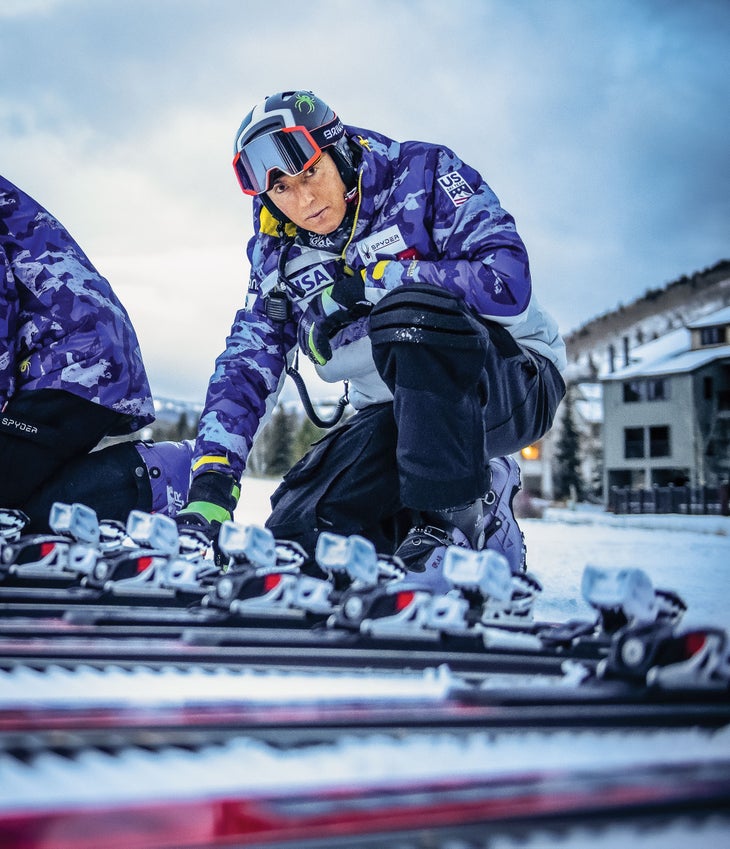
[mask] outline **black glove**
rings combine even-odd
[[[194,479],[191,485],[187,505],[178,512],[175,519],[179,529],[190,528],[205,533],[211,541],[215,540],[222,523],[231,519],[236,506],[240,489],[232,476],[218,472],[205,472]]]
[[[301,317],[298,332],[298,339],[300,347],[315,364],[323,365],[331,359],[332,355],[330,340],[338,331],[355,320],[370,313],[373,305],[365,299],[363,278],[359,275],[341,277],[311,300]]]

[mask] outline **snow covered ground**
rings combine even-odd
[[[694,516],[615,516],[594,508],[567,510],[550,508],[541,519],[523,519],[520,523],[525,535],[528,552],[528,568],[543,583],[543,592],[535,608],[535,618],[562,621],[576,617],[591,616],[591,610],[582,598],[580,586],[584,567],[588,564],[609,567],[639,567],[645,570],[656,587],[675,590],[683,597],[689,608],[685,620],[685,624],[717,625],[730,629],[730,517]],[[234,519],[245,524],[263,524],[269,512],[269,497],[280,481],[272,479],[245,478],[243,483],[241,501]]]

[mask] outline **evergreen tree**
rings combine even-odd
[[[596,451],[596,457],[592,477],[590,484],[591,493],[595,498],[600,499],[603,494],[603,453],[602,446],[599,446]]]
[[[311,445],[323,435],[325,431],[316,425],[304,414],[295,433],[292,447],[293,451],[293,461],[295,462],[303,456],[310,449]]]
[[[294,429],[296,418],[295,414],[290,414],[280,405],[275,408],[270,421],[266,425],[266,437],[264,449],[264,471],[266,475],[276,476],[284,474],[292,465]]]
[[[569,386],[563,401],[563,407],[560,434],[556,446],[554,477],[555,495],[559,498],[573,497],[580,499],[583,494],[583,483],[580,476],[580,436],[575,424],[573,388]]]
[[[181,441],[190,437],[190,427],[186,411],[182,411],[178,420],[177,424],[172,427],[170,433],[170,439],[174,441]]]
[[[265,461],[265,454],[266,428],[264,428],[254,443],[247,460],[246,467],[246,473],[255,477],[262,477],[266,476]]]

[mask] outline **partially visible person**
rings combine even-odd
[[[0,507],[23,509],[31,519],[28,530],[45,530],[52,501],[79,501],[99,510],[101,518],[124,519],[131,509],[175,509],[181,505],[165,504],[161,492],[153,494],[152,485],[174,473],[179,502],[186,497],[187,481],[176,473],[189,462],[190,444],[153,447],[140,443],[121,443],[90,454],[105,436],[132,434],[154,420],[154,406],[138,340],[128,314],[106,279],[96,269],[62,224],[33,198],[0,175]],[[157,480],[150,474],[156,468]]]

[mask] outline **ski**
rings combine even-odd
[[[532,616],[541,581],[529,573],[512,575],[499,555],[450,547],[445,553],[441,586],[405,572],[397,559],[380,555],[362,538],[322,534],[315,557],[259,528],[224,524],[216,556],[204,538],[182,535],[167,517],[134,513],[125,526],[101,522],[81,505],[56,505],[52,511],[52,534],[23,535],[21,518],[0,510],[0,825],[3,847],[149,849],[239,846],[297,849],[398,846],[451,848],[457,845],[490,849],[500,838],[526,847],[546,833],[576,836],[590,822],[593,847],[623,845],[657,822],[687,847],[696,835],[712,840],[730,797],[730,671],[727,634],[719,628],[683,626],[684,602],[670,590],[656,589],[641,570],[584,570],[582,593],[595,615],[582,621],[542,622]],[[696,828],[688,835],[682,825],[688,816]]]
[[[577,747],[565,733],[535,735],[515,733],[504,737],[408,734],[399,738],[365,734],[329,742],[282,747],[243,737],[221,743],[181,748],[153,742],[143,747],[120,745],[84,748],[71,754],[48,751],[41,756],[21,749],[0,761],[0,774],[7,790],[0,799],[0,828],[5,849],[33,846],[43,849],[186,847],[237,845],[278,847],[377,846],[389,838],[402,846],[424,846],[417,835],[429,834],[428,846],[485,845],[501,834],[522,840],[547,829],[559,835],[587,822],[605,828],[640,828],[661,818],[665,823],[690,816],[700,824],[726,805],[730,786],[728,752],[725,740],[688,730],[639,737],[621,733],[588,734]],[[42,800],[35,791],[40,785],[47,788]]]

